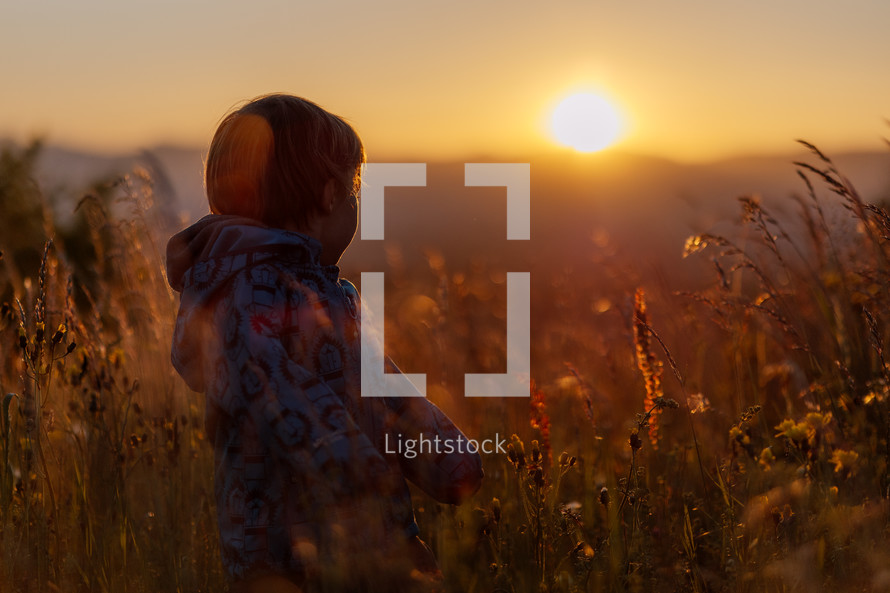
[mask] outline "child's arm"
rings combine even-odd
[[[410,455],[399,454],[399,463],[404,475],[440,503],[459,504],[479,489],[483,475],[481,458],[477,451],[468,451],[469,440],[446,415],[418,392],[416,397],[396,397],[368,398],[383,403],[385,422],[381,428],[390,443],[413,441],[417,445]],[[376,360],[383,358],[387,373],[401,372],[389,357],[384,355],[382,336],[374,331],[380,325],[364,317],[373,314],[369,307],[361,306],[362,316],[362,341],[377,351]],[[361,299],[356,288],[350,282],[341,279],[341,285],[348,296],[357,302]],[[372,416],[380,414],[382,410],[367,402]],[[374,434],[375,438],[384,442],[384,434]]]
[[[369,399],[383,402],[385,422],[382,431],[386,433],[389,443],[413,441],[416,446],[410,455],[399,454],[399,463],[404,475],[432,497],[440,502],[451,504],[459,504],[479,489],[483,475],[481,458],[477,451],[468,450],[469,440],[443,412],[418,392],[416,397],[386,397]],[[387,373],[402,373],[391,359],[383,354],[383,337],[374,331],[379,325],[364,317],[373,314],[369,307],[361,306],[362,316],[362,339],[377,351],[375,358],[383,358]],[[361,299],[356,288],[350,282],[341,279],[341,285],[348,296],[357,302]],[[380,409],[366,401],[372,415],[380,415]],[[384,434],[374,434],[375,438],[384,439]]]
[[[389,433],[405,439],[425,440],[430,446],[426,449],[420,449],[416,457],[400,456],[399,461],[405,475],[425,492],[440,502],[451,504],[459,504],[479,489],[483,475],[481,459],[478,451],[473,451],[468,438],[460,430],[442,411],[426,398],[410,397],[406,398],[385,398],[386,405],[394,414],[394,420]]]

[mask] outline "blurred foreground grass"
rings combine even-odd
[[[507,438],[508,455],[487,455],[484,487],[470,503],[456,509],[416,496],[417,522],[441,562],[448,591],[890,591],[888,360],[890,218],[884,208],[864,202],[827,157],[810,145],[813,163],[796,163],[802,186],[799,220],[778,220],[754,198],[742,198],[739,231],[733,236],[702,235],[689,238],[684,253],[714,277],[709,288],[692,292],[637,276],[639,267],[601,236],[580,254],[596,263],[595,279],[558,265],[536,277],[533,303],[533,395],[529,400],[462,399],[464,372],[496,372],[503,361],[486,346],[503,339],[503,319],[479,312],[503,308],[502,272],[477,262],[471,270],[454,270],[432,253],[421,268],[388,274],[387,345],[406,372],[428,372],[430,396],[475,438]],[[177,304],[163,277],[162,249],[172,225],[155,214],[149,177],[140,171],[96,186],[80,198],[75,216],[60,224],[32,177],[38,147],[0,154],[0,395],[0,591],[223,591],[212,489],[212,450],[203,431],[203,398],[187,390],[169,364],[169,341]]]

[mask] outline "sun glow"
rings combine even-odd
[[[551,120],[551,129],[554,137],[559,143],[581,152],[596,152],[608,147],[616,141],[622,130],[621,118],[615,108],[602,96],[591,93],[575,93],[562,100],[554,109]]]

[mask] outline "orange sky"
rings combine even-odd
[[[205,146],[219,118],[238,101],[266,92],[283,91],[303,95],[350,119],[362,134],[372,159],[463,157],[469,154],[517,157],[555,148],[545,124],[549,110],[569,91],[592,90],[608,94],[629,123],[617,148],[689,161],[708,160],[733,154],[794,151],[794,138],[803,137],[832,152],[851,149],[881,149],[890,115],[890,35],[890,3],[882,0],[762,0],[592,1],[532,2],[524,0],[438,3],[418,1],[334,1],[312,5],[291,0],[258,0],[252,3],[223,0],[34,0],[0,8],[0,135],[22,140],[36,134],[65,145],[109,151],[166,143]]]

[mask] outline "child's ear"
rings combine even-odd
[[[330,214],[333,212],[335,204],[338,185],[337,180],[331,177],[325,184],[322,198],[321,207],[322,211],[326,214]]]

